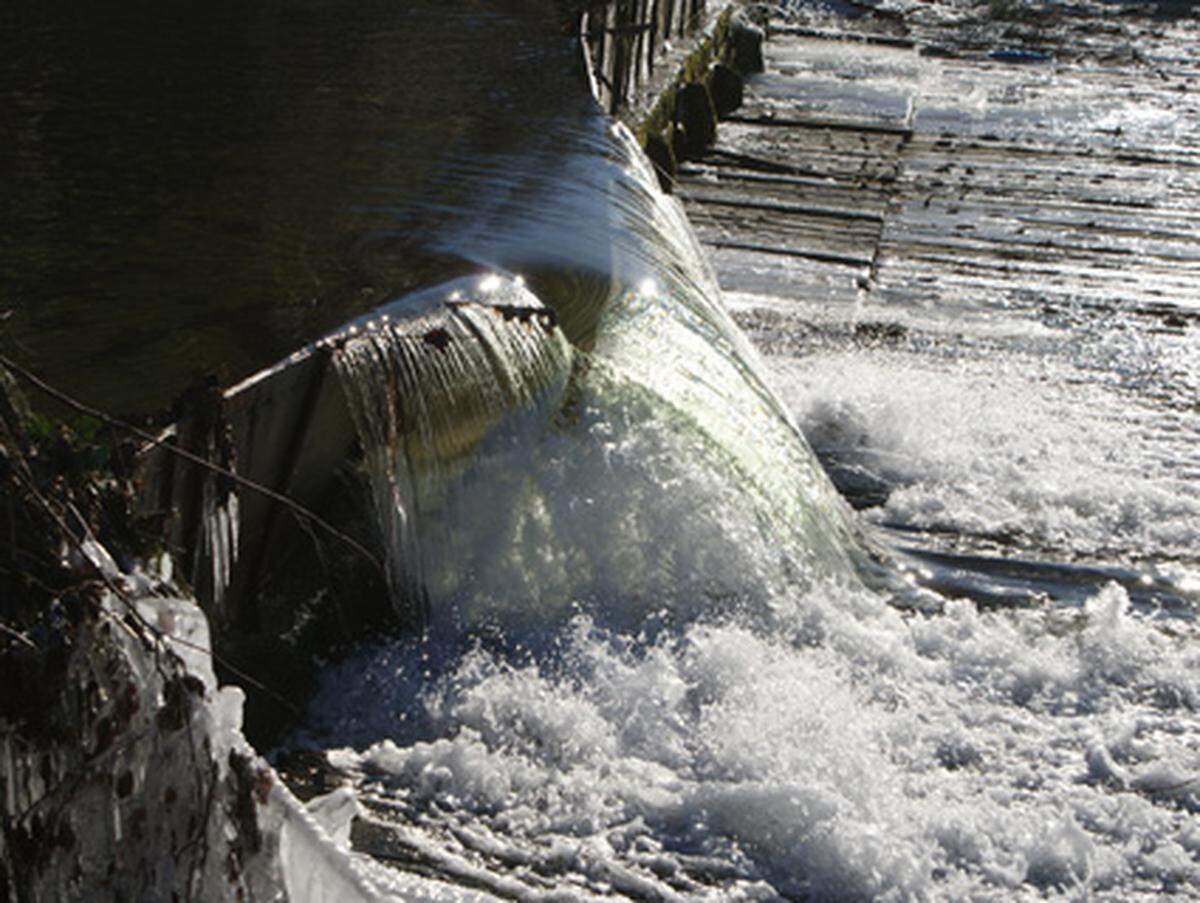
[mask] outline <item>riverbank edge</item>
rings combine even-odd
[[[330,840],[323,824],[290,791],[242,735],[243,689],[217,682],[208,616],[192,594],[173,580],[174,566],[128,503],[133,483],[117,452],[119,439],[82,420],[55,424],[31,410],[10,372],[0,366],[0,515],[7,541],[0,556],[0,667],[6,678],[0,686],[0,901],[287,899],[297,901],[377,899],[343,850]]]

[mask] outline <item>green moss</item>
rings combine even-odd
[[[632,129],[643,149],[650,135],[658,134],[670,143],[670,131],[674,122],[678,92],[682,86],[691,82],[701,82],[706,80],[711,66],[717,62],[729,63],[732,53],[731,26],[735,8],[731,3],[721,13],[693,51],[685,59],[672,80],[661,92],[651,107],[640,119],[632,124]]]

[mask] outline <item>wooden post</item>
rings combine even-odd
[[[650,77],[650,27],[650,0],[639,0],[637,6],[637,84],[640,86],[647,83]]]
[[[614,115],[618,112],[621,101],[623,85],[623,62],[621,50],[621,42],[618,28],[620,24],[620,5],[614,2],[610,4],[606,12],[606,23],[604,39],[609,57],[607,71],[610,92],[609,105],[609,112]]]
[[[278,502],[268,501],[265,515],[252,534],[245,537],[243,558],[235,572],[229,595],[234,603],[238,627],[255,633],[263,628],[255,602],[258,585],[270,550],[278,533],[278,526],[283,510]],[[275,479],[270,488],[281,495],[288,496],[313,423],[330,366],[331,350],[327,347],[320,347],[312,354],[312,362],[305,367],[308,373],[302,397],[297,386],[297,395],[303,398],[290,425],[291,435],[281,447],[272,467]]]
[[[649,37],[648,72],[652,78],[659,49],[659,41],[662,33],[661,26],[661,0],[651,0],[648,22],[650,26]]]

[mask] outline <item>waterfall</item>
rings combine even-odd
[[[428,503],[402,508],[414,548],[393,543],[390,554],[418,580],[434,628],[428,636],[374,638],[328,669],[296,745],[317,745],[362,806],[350,842],[396,898],[486,894],[515,899],[956,899],[974,896],[1158,896],[1197,888],[1195,605],[1150,606],[1085,562],[1103,553],[1077,539],[1123,537],[1131,559],[1159,548],[1140,585],[1194,572],[1190,558],[1160,557],[1193,535],[1179,519],[1192,509],[1180,409],[1134,400],[1148,383],[1179,399],[1178,355],[1191,346],[1186,330],[1158,339],[1109,310],[1098,320],[1072,306],[1067,326],[1047,322],[1037,286],[1011,285],[1022,301],[978,311],[962,280],[949,279],[934,299],[889,296],[885,307],[913,334],[894,345],[859,341],[858,325],[880,297],[842,306],[815,286],[833,284],[821,268],[735,302],[773,340],[815,327],[766,367],[736,328],[679,205],[659,193],[625,129],[584,115],[537,138],[556,151],[484,173],[479,203],[436,233],[434,251],[525,285],[556,318],[564,352],[554,381],[535,381],[525,399],[499,392],[489,417],[431,423],[417,456],[384,430],[362,431],[370,480],[435,484]],[[898,522],[937,551],[947,597],[902,599],[943,605],[939,616],[902,615],[893,586],[872,592],[879,557],[819,468],[789,409],[818,439],[846,441],[852,460],[882,461],[891,499],[864,515],[868,530]],[[797,101],[808,101],[808,84],[846,80],[796,42]],[[1019,558],[1024,531],[1075,552],[1071,565]],[[861,92],[860,53],[839,42],[823,51],[855,68],[848,91]],[[761,127],[771,155],[793,153],[779,121]],[[352,377],[385,386],[391,362],[373,359]],[[1131,426],[1154,421],[1171,438],[1131,444]],[[880,45],[879,67],[892,91],[897,48]],[[904,151],[916,161],[942,144],[926,135]],[[738,276],[762,266],[755,252],[738,253]],[[1018,587],[1034,605],[1009,609],[1006,585]],[[687,173],[692,189],[711,171],[708,160]],[[760,191],[732,178],[721,194]],[[813,129],[813,154],[828,156],[823,135]],[[472,333],[482,348],[507,336]],[[461,373],[455,391],[482,391]],[[967,141],[937,155],[979,151]],[[1118,470],[1134,488],[1105,484]],[[782,72],[760,86],[773,94]],[[903,65],[925,66],[914,50]]]
[[[477,280],[462,280],[425,291],[350,327],[332,342],[336,348],[333,358],[364,452],[364,461],[387,554],[388,576],[394,599],[411,608],[420,619],[427,617],[425,578],[433,540],[422,541],[422,520],[428,521],[442,503],[450,481],[465,467],[478,441],[510,413],[537,405],[540,399],[561,396],[571,361],[570,349],[556,325],[553,312],[541,305],[519,282],[492,276]]]
[[[631,134],[594,116],[575,136],[577,151],[521,189],[523,215],[499,225],[487,211],[445,247],[497,272],[419,292],[351,327],[335,340],[335,364],[360,437],[397,601],[448,627],[553,623],[582,607],[615,624],[635,625],[656,611],[690,619],[723,607],[765,603],[783,588],[829,578],[854,583],[864,556],[851,518],[798,430],[766,382],[758,356],[727,315],[713,276],[678,204],[661,193]]]

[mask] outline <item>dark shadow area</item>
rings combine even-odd
[[[513,160],[546,144],[552,120],[587,94],[567,9],[557,3],[295,0],[242,4],[172,0],[164,3],[20,4],[0,10],[0,177],[6,196],[0,215],[0,313],[8,315],[6,349],[61,389],[112,411],[141,414],[165,409],[185,385],[210,372],[226,386],[356,315],[419,286],[472,268],[438,246],[438,237],[470,220],[486,183]]]

